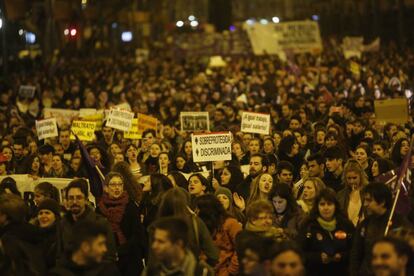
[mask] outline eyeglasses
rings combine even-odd
[[[68,196],[68,201],[73,201],[77,200],[75,201],[80,201],[84,199],[85,199],[85,197],[81,195],[76,195],[78,196]]]

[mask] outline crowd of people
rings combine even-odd
[[[198,58],[176,59],[169,50],[155,48],[147,61],[138,63],[130,57],[58,60],[47,66],[40,66],[11,75],[0,84],[0,180],[0,275],[297,275],[400,275],[414,275],[414,213],[411,209],[414,199],[409,172],[402,192],[408,200],[404,211],[397,210],[388,223],[395,196],[395,186],[385,182],[383,175],[393,170],[398,171],[411,152],[410,143],[414,128],[411,118],[404,124],[378,122],[375,117],[374,100],[407,96],[412,87],[410,80],[414,64],[414,53],[410,50],[401,51],[391,44],[376,53],[367,53],[357,60],[345,60],[338,47],[327,47],[319,56],[297,55],[285,62],[271,56],[230,58],[225,67],[210,68]],[[39,141],[34,122],[42,118],[44,108],[78,109],[82,108],[107,109],[127,102],[134,113],[143,113],[158,118],[157,129],[146,129],[139,140],[124,139],[123,132],[107,126],[105,121],[92,142],[85,143],[87,154],[83,152],[78,141],[71,140],[71,126],[60,124],[58,136]],[[232,160],[209,163],[193,162],[191,133],[181,131],[179,116],[182,111],[209,111],[211,131],[230,131],[232,135]],[[241,132],[241,115],[243,111],[266,113],[271,115],[271,130],[268,136]],[[20,190],[17,174],[25,174],[39,183],[31,194]],[[50,183],[41,180],[45,178],[72,178],[63,192]],[[92,174],[89,161],[97,163],[103,179],[100,192],[90,188],[101,184]],[[18,92],[21,84],[37,87],[34,97],[23,97]],[[409,159],[408,172],[414,167],[414,159]]]

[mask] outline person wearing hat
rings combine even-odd
[[[46,264],[47,270],[55,266],[57,255],[57,249],[58,245],[57,243],[58,227],[61,215],[60,214],[61,208],[58,202],[50,198],[45,198],[38,206],[37,219],[35,223],[39,228],[41,235],[42,241],[40,245]]]
[[[230,189],[229,189],[225,187],[221,186],[215,191],[215,195],[229,215],[237,219],[240,223],[244,224],[245,222],[245,217],[244,215],[238,208],[234,206],[233,201],[233,197],[231,192]]]

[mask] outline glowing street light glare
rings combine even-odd
[[[176,24],[176,26],[179,27],[179,28],[184,26],[184,22],[180,20],[181,21],[177,21]]]
[[[64,32],[65,37],[66,36],[69,35],[69,29],[65,29]]]
[[[77,30],[75,29],[71,29],[70,31],[70,35],[73,36],[75,36],[77,34]]]
[[[24,30],[23,29],[19,29],[18,33],[21,37],[24,33]]]
[[[266,19],[261,19],[260,22],[263,26],[264,25],[268,24],[268,20]]]
[[[4,19],[0,18],[0,30],[2,28],[3,24],[3,20]]]
[[[275,24],[280,23],[280,18],[276,16],[272,18],[273,23],[277,23]]]
[[[249,25],[253,25],[255,23],[254,19],[249,19],[245,21],[247,22],[246,23]]]
[[[194,21],[196,19],[194,15],[190,15],[188,18],[189,21]]]
[[[197,27],[199,25],[198,21],[191,21],[190,24],[192,27]]]

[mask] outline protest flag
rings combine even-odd
[[[102,172],[104,168],[100,162],[96,162],[95,160],[91,158],[85,146],[79,138],[75,133],[72,134],[76,137],[76,141],[80,150],[82,158],[82,163],[85,167],[88,179],[89,179],[91,192],[95,198],[100,198],[103,192],[103,185],[105,177]]]
[[[405,156],[400,166],[397,171],[396,182],[394,186],[395,191],[395,195],[393,204],[387,224],[385,231],[384,236],[387,236],[389,229],[392,224],[392,220],[395,212],[400,214],[407,215],[410,211],[411,207],[411,203],[408,194],[410,185],[410,172],[409,167],[411,162],[411,158],[413,147],[413,137],[411,140],[410,147],[408,152]],[[393,175],[391,174],[393,178],[395,174]]]

